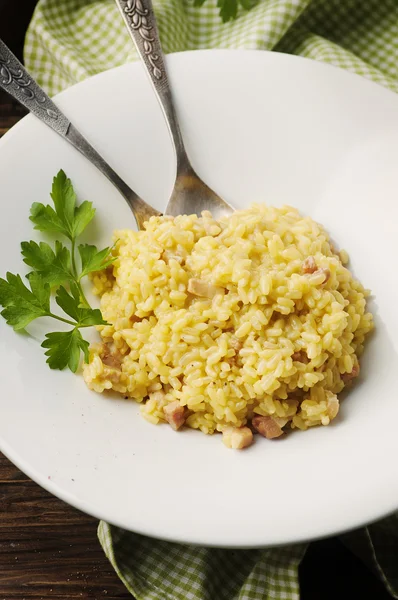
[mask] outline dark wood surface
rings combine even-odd
[[[0,454],[0,600],[41,600],[71,600],[77,598],[83,600],[97,600],[105,598],[109,600],[131,600],[131,596],[122,585],[105,556],[96,537],[97,521],[60,501],[34,483]]]
[[[20,60],[22,59],[23,47],[25,33],[38,0],[0,0],[0,37],[12,50]]]
[[[0,453],[0,600],[101,600],[127,600],[131,598],[119,580],[105,557],[96,536],[98,521],[65,504],[42,489],[21,472]],[[300,577],[302,600],[354,600],[358,598],[370,598],[374,600],[392,600],[381,584],[336,538],[312,543],[300,567]],[[0,0],[0,35],[21,59],[24,32],[37,0]],[[10,100],[4,93],[0,91],[0,137],[24,115],[25,111]]]
[[[25,115],[27,111],[21,106],[12,101],[10,97],[4,92],[0,89],[0,138],[9,129],[19,120]]]

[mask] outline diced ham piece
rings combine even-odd
[[[185,411],[186,413],[185,407],[181,406],[178,401],[174,401],[167,405],[163,408],[164,414],[167,421],[176,432],[185,422]]]
[[[235,355],[229,358],[229,363],[232,367],[233,366],[237,365],[239,358],[239,353],[243,346],[243,343],[237,338],[233,336],[232,338],[231,336],[230,342],[231,348],[235,351]]]
[[[102,361],[105,365],[111,368],[120,370],[121,365],[122,357],[119,353],[113,353],[107,344],[102,343],[99,348],[99,354]]]
[[[221,293],[223,294],[225,290],[222,287],[216,286],[204,280],[194,278],[190,278],[188,282],[188,286],[187,288],[188,292],[192,294],[200,297],[213,298],[216,294]]]
[[[279,437],[284,433],[280,424],[277,419],[269,416],[255,415],[252,420],[252,425],[256,431],[268,439],[273,439]]]
[[[120,371],[121,361],[117,357],[111,354],[110,354],[103,356],[102,359],[103,364],[115,369],[119,369]]]
[[[119,384],[122,377],[121,364],[123,356],[118,352],[113,353],[109,347],[106,343],[103,343],[98,346],[98,351],[102,362],[105,366],[103,376],[104,379],[108,379],[115,385]]]
[[[356,378],[359,374],[360,370],[359,364],[358,364],[354,366],[351,372],[352,373],[345,373],[341,375],[341,379],[345,382],[343,383],[349,383],[352,379]]]
[[[308,364],[309,360],[307,354],[303,351],[296,351],[298,352],[294,352],[291,357],[293,361],[302,362],[300,363]]]
[[[324,278],[323,284],[327,282],[331,275],[330,270],[326,268],[318,268],[318,267],[313,256],[310,256],[302,262],[302,271],[306,274],[323,273],[325,277]]]
[[[247,427],[228,427],[223,430],[223,442],[228,448],[237,449],[242,449],[251,445],[253,440],[253,434],[251,430]]]
[[[315,260],[313,256],[309,256],[308,258],[303,261],[302,268],[303,272],[307,274],[311,274],[315,272],[318,268],[316,264]]]

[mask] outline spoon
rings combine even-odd
[[[118,190],[127,203],[134,215],[139,229],[143,229],[144,223],[152,216],[157,216],[161,213],[141,199],[125,182],[93,147],[35,81],[5,43],[0,38],[0,87],[25,107],[40,120],[65,139],[99,169]],[[178,153],[179,158],[177,171],[181,174],[176,183],[172,197],[169,201],[164,214],[175,216],[182,214],[200,213],[206,209],[212,211],[215,218],[233,211],[231,207],[223,201],[198,178],[186,158],[185,168],[183,171],[181,157],[186,155],[172,105],[170,114],[174,116],[175,126],[173,130],[179,138],[182,151]],[[214,204],[206,202],[205,198],[214,198]]]
[[[151,216],[162,214],[146,203],[127,185],[103,158],[90,144],[34,80],[4,42],[0,38],[0,87],[28,109],[34,115],[60,135],[79,151],[95,166],[101,171],[118,190],[126,201],[133,213],[139,229],[143,229],[143,225]]]
[[[215,219],[231,214],[234,210],[231,206],[222,199],[200,179],[194,170],[187,156],[179,126],[165,66],[165,62],[151,0],[115,0],[123,17],[128,30],[134,42],[161,106],[164,114],[175,149],[177,164],[175,185],[166,208],[165,214],[196,214],[200,215],[203,210],[209,210]]]

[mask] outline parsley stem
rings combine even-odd
[[[72,326],[76,329],[86,328],[88,327],[92,327],[92,323],[88,324],[83,324],[63,318],[51,312],[50,312],[46,315],[67,324]]]
[[[85,295],[82,287],[80,282],[78,281],[76,282],[78,287],[82,302],[86,307],[87,308],[91,309],[91,307]]]
[[[75,257],[75,245],[76,241],[74,237],[72,237],[71,242],[71,252],[72,264],[72,268],[73,274],[76,280],[77,280],[77,273]]]
[[[79,290],[80,298],[83,304],[86,308],[91,309],[91,307],[85,295],[82,287],[80,282],[80,278],[77,273],[77,270],[75,257],[76,241],[75,237],[71,237],[71,248],[72,268],[72,272],[74,276],[75,282]]]
[[[48,315],[49,316],[55,319],[65,323],[73,326],[76,327],[78,326],[78,323],[75,322],[61,317],[51,312],[49,312]]]

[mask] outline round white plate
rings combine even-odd
[[[339,244],[350,252],[355,273],[373,292],[377,331],[371,339],[362,364],[363,376],[344,402],[340,416],[332,426],[295,433],[276,443],[260,439],[248,450],[240,452],[226,449],[218,436],[209,437],[194,431],[176,433],[166,426],[153,426],[141,418],[136,404],[88,392],[81,377],[48,369],[40,346],[44,325],[33,325],[31,337],[16,334],[0,319],[0,446],[4,453],[40,485],[81,510],[133,531],[161,538],[205,545],[245,547],[284,544],[331,534],[380,518],[398,507],[398,431],[398,310],[397,266],[398,248],[398,98],[394,94],[363,79],[325,65],[285,55],[253,52],[210,51],[178,54],[168,58],[182,129],[193,164],[207,183],[238,208],[253,201],[294,205],[326,226]],[[174,156],[162,115],[140,63],[115,69],[69,89],[56,99],[60,106],[119,173],[140,195],[160,210],[165,206],[173,184]],[[33,117],[24,118],[0,143],[0,272],[24,272],[18,243],[36,237],[27,216],[33,201],[48,202],[52,178],[61,167],[72,178],[80,198],[93,200],[98,211],[90,241],[108,245],[113,229],[134,226],[134,219],[117,191],[78,152]]]

